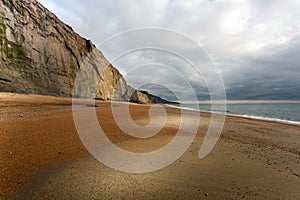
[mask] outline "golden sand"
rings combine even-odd
[[[171,165],[158,171],[144,174],[132,174],[120,172],[107,167],[96,160],[88,153],[78,136],[73,120],[71,99],[34,95],[22,95],[6,93],[1,93],[0,98],[0,199],[135,199],[243,199],[300,199],[300,126],[234,117],[227,117],[223,131],[218,143],[210,154],[202,160],[198,158],[199,149],[202,143],[210,121],[210,114],[201,113],[198,133],[192,145],[182,157]],[[147,152],[155,150],[162,147],[170,142],[176,132],[180,122],[180,111],[175,108],[166,108],[168,113],[167,125],[161,130],[159,134],[149,139],[141,140],[125,134],[116,124],[111,113],[111,103],[97,101],[97,115],[101,126],[111,141],[121,147],[130,151]],[[133,119],[139,124],[146,124],[150,121],[148,112],[151,105],[142,105],[130,104],[130,113]],[[85,100],[78,100],[78,104],[85,105]],[[125,103],[113,103],[117,106],[121,106]],[[194,112],[195,118],[199,116]]]

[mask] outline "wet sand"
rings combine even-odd
[[[144,174],[123,173],[107,167],[92,157],[81,143],[74,124],[72,113],[71,99],[32,95],[21,95],[5,93],[0,93],[0,199],[176,199],[300,199],[300,126],[276,123],[235,117],[227,117],[221,137],[212,152],[202,160],[198,158],[199,149],[202,143],[210,121],[210,114],[190,111],[194,118],[200,116],[200,126],[196,137],[192,145],[181,158],[171,165],[158,171]],[[160,148],[169,143],[176,133],[180,120],[180,110],[173,108],[167,108],[168,118],[166,125],[159,134],[149,139],[137,139],[124,133],[116,124],[111,113],[111,103],[97,101],[97,114],[100,125],[112,142],[125,149],[137,152],[148,152]],[[151,105],[142,105],[130,104],[130,113],[139,125],[144,125],[150,122],[148,112]],[[78,105],[85,109],[91,109],[84,100],[78,100]],[[114,103],[114,106],[125,106],[125,103]]]

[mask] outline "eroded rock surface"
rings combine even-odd
[[[77,85],[74,90],[77,96],[88,97],[94,96],[99,99],[108,100],[118,100],[131,101],[141,103],[157,103],[166,101],[147,93],[138,91],[127,85],[123,77],[115,67],[113,67],[91,41],[83,38],[72,30],[72,28],[61,21],[52,13],[35,0],[0,0],[0,91],[22,93],[30,93],[60,96],[72,96],[74,85]],[[77,73],[81,79],[75,81]]]

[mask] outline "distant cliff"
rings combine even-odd
[[[30,93],[60,96],[72,96],[76,76],[77,72],[81,78],[80,84],[74,91],[78,96],[89,97],[94,94],[97,99],[129,101],[140,103],[164,103],[166,101],[158,97],[136,90],[129,86],[117,69],[112,66],[90,40],[86,40],[73,31],[71,27],[65,24],[61,21],[52,13],[35,0],[0,0],[0,6],[0,91],[22,93]]]

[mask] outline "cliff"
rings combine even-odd
[[[52,13],[35,0],[0,0],[0,91],[22,93],[30,93],[59,96],[72,96],[73,87],[77,97],[90,97],[95,95],[95,98],[106,100],[113,100],[130,101],[140,103],[158,103],[167,101],[147,93],[138,91],[127,85],[126,81],[116,68],[112,66],[90,40],[86,40],[73,31],[71,27],[65,24],[61,21]],[[80,78],[75,82],[77,73]]]

